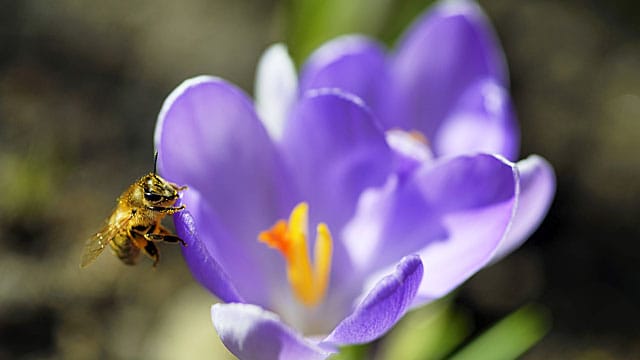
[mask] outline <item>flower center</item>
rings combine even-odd
[[[316,231],[316,238],[314,250],[314,263],[312,267],[308,249],[307,237],[308,223],[308,203],[300,202],[291,212],[288,223],[284,220],[280,220],[270,229],[259,234],[258,240],[279,251],[284,257],[287,263],[287,272],[288,280],[293,291],[298,300],[307,306],[315,306],[324,298],[327,289],[331,265],[332,249],[332,239],[327,225],[323,223],[318,224]]]

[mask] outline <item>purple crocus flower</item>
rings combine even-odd
[[[167,99],[159,117],[155,139],[161,173],[171,181],[190,186],[181,200],[188,208],[174,216],[177,233],[185,240],[184,257],[195,278],[224,302],[211,307],[213,323],[226,348],[242,359],[324,359],[340,346],[372,341],[387,332],[408,310],[444,296],[480,269],[519,246],[543,219],[555,191],[554,171],[542,157],[533,156],[516,163],[518,135],[506,85],[507,73],[497,41],[478,6],[467,1],[439,4],[409,30],[394,53],[387,55],[375,41],[361,37],[344,37],[328,43],[313,54],[303,69],[299,85],[290,59],[281,45],[270,48],[258,68],[256,106],[241,90],[219,78],[202,76],[185,81]]]

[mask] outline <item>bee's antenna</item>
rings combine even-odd
[[[154,154],[154,161],[153,174],[155,177],[156,173],[157,167],[158,151],[156,150]]]

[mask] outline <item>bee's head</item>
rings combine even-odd
[[[175,185],[165,180],[154,173],[150,173],[140,180],[140,184],[143,191],[143,201],[146,206],[169,206],[174,204],[178,197],[179,188]]]

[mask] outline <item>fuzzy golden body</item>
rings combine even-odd
[[[183,241],[160,224],[165,215],[173,214],[184,209],[184,205],[175,207],[180,191],[185,189],[167,181],[153,172],[142,177],[133,184],[118,198],[116,207],[108,219],[104,228],[93,236],[87,241],[80,266],[85,267],[95,260],[108,245],[116,256],[124,263],[128,265],[133,265],[137,263],[141,252],[154,260],[154,267],[159,261],[159,252],[154,243],[161,241],[174,243],[179,242],[185,245]]]

